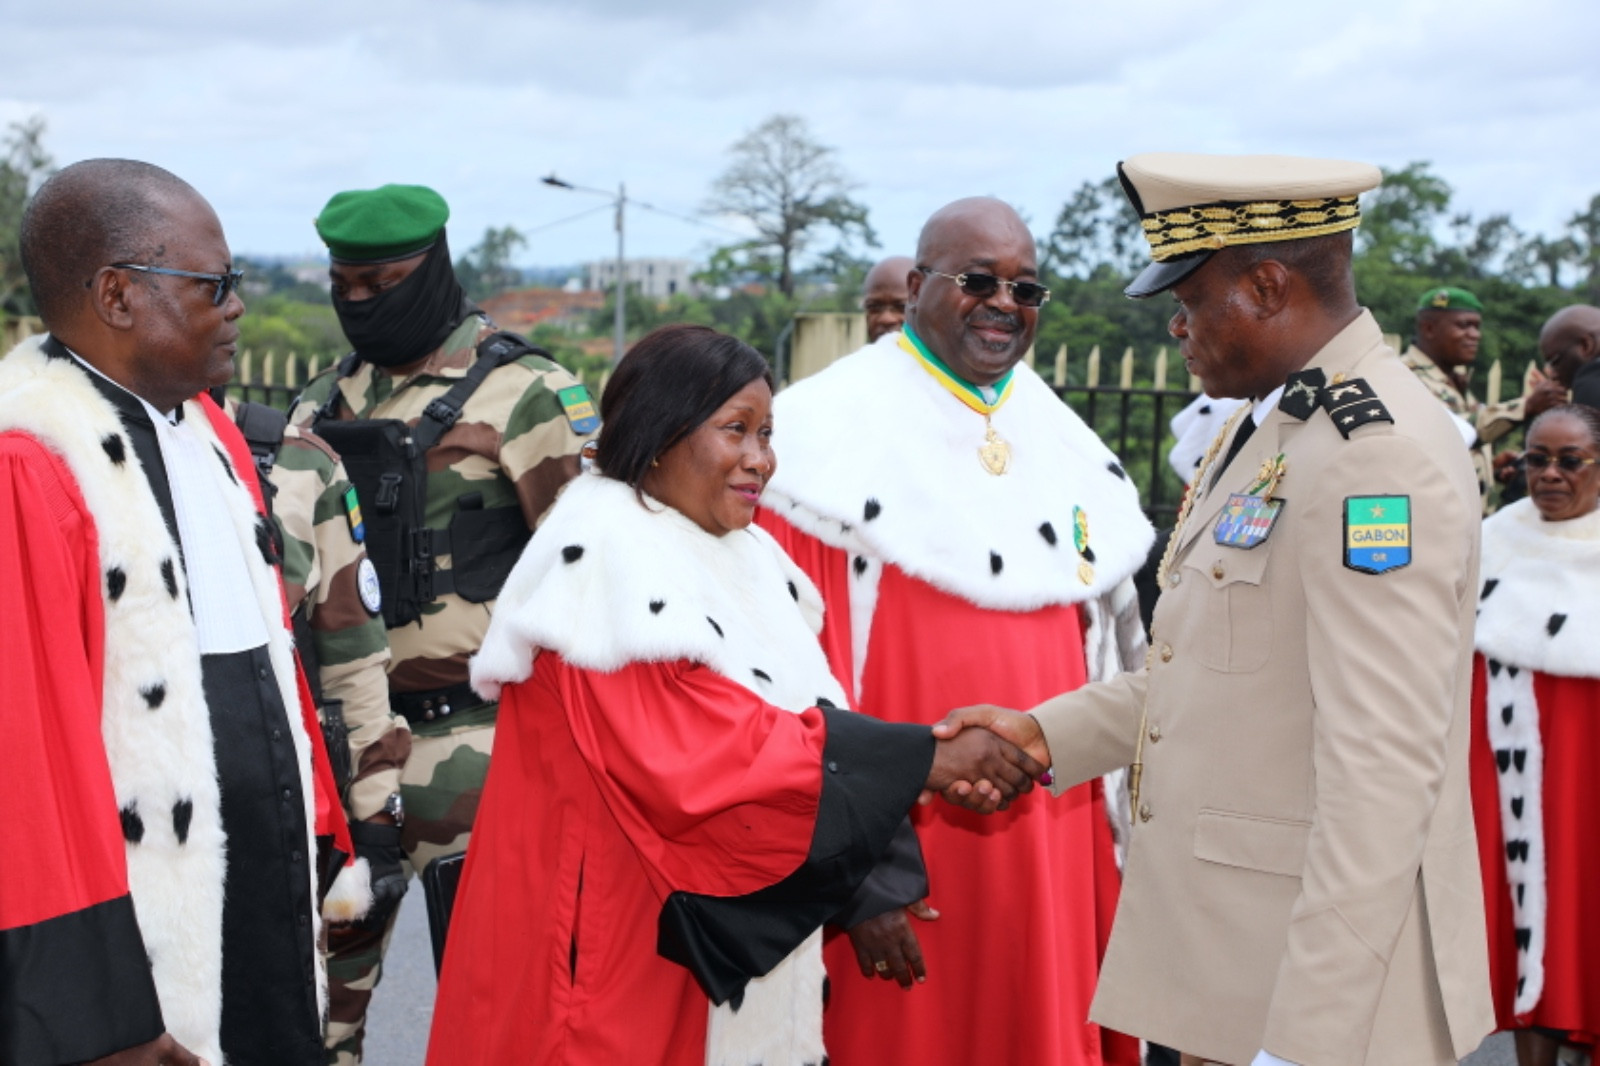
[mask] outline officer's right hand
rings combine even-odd
[[[367,928],[381,928],[397,908],[408,888],[402,864],[401,827],[374,821],[355,821],[350,824],[351,837],[358,857],[366,859],[369,865],[372,903],[366,915],[357,924]]]
[[[181,1045],[167,1032],[160,1037],[148,1043],[124,1050],[90,1062],[85,1066],[208,1066],[207,1061],[196,1056]]]

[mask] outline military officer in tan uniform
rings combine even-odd
[[[1463,422],[1486,513],[1495,509],[1491,502],[1495,481],[1494,444],[1547,409],[1566,401],[1566,389],[1536,370],[1526,395],[1507,401],[1486,404],[1471,391],[1471,376],[1482,333],[1483,304],[1473,293],[1460,287],[1446,286],[1427,290],[1418,300],[1413,341],[1400,358],[1437,400],[1442,403]]]
[[[1145,669],[1059,696],[1022,715],[987,707],[956,711],[940,731],[984,723],[1024,742],[1053,769],[1055,790],[1129,764],[1134,820],[1124,885],[1091,1016],[1095,1022],[1232,1066],[1394,1066],[1457,1063],[1492,1029],[1482,893],[1468,788],[1469,695],[1478,556],[1478,493],[1457,427],[1399,360],[1355,296],[1349,261],[1360,193],[1379,184],[1380,171],[1364,164],[1294,158],[1155,154],[1132,157],[1118,169],[1152,247],[1153,262],[1127,290],[1135,298],[1170,291],[1176,304],[1169,328],[1210,395],[1249,399],[1213,443],[1159,573],[1161,590]]]

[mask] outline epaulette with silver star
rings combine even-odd
[[[1393,418],[1365,379],[1353,378],[1326,385],[1323,389],[1322,404],[1344,438],[1348,439],[1355,430],[1374,422],[1394,422]]]

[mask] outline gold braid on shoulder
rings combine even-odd
[[[1252,405],[1247,402],[1233,414],[1209,445],[1179,511],[1174,528],[1169,538],[1157,571],[1157,589],[1164,592],[1169,586],[1168,572],[1196,498],[1202,493],[1225,442],[1245,415],[1251,411]],[[1136,739],[1134,759],[1129,769],[1130,814],[1134,817],[1140,817],[1139,806],[1143,767],[1142,758],[1145,739],[1148,728],[1148,687]],[[1154,660],[1157,643],[1152,628],[1151,641],[1146,654],[1145,667],[1147,674]]]

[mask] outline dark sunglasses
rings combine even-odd
[[[1553,456],[1543,453],[1530,453],[1523,455],[1523,462],[1528,469],[1537,472],[1543,472],[1553,464],[1566,473],[1576,473],[1586,467],[1597,463],[1597,459],[1568,454]]]
[[[1013,298],[1020,307],[1039,307],[1050,299],[1050,290],[1044,286],[1034,282],[1005,280],[990,274],[978,272],[966,272],[953,275],[922,267],[922,273],[935,275],[955,281],[964,294],[980,299],[987,299],[994,296],[1002,286],[1008,287]]]
[[[226,300],[229,294],[237,288],[243,278],[243,271],[233,270],[220,274],[203,273],[128,263],[113,263],[111,268],[135,270],[146,273],[165,275],[214,282],[216,286],[212,301],[214,306],[221,306]]]

